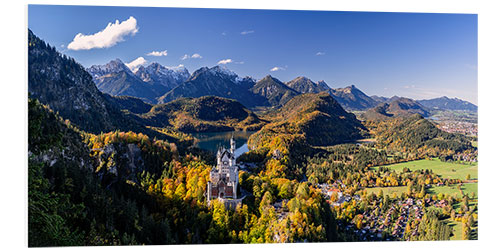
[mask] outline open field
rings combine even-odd
[[[443,221],[453,228],[453,234],[450,240],[462,240],[462,230],[463,224],[460,222],[454,221],[450,219],[447,219]],[[478,231],[477,223],[474,223],[472,227],[473,233],[472,231],[471,238],[473,240],[477,240],[477,229]]]
[[[391,196],[395,193],[397,193],[398,196],[402,193],[406,192],[408,190],[407,186],[398,186],[394,187],[380,187],[366,188],[367,192],[367,194],[373,193],[376,195],[378,195],[379,191],[382,190],[384,195],[387,195]]]
[[[446,178],[466,180],[466,175],[470,174],[471,179],[477,179],[478,174],[478,170],[477,163],[472,163],[472,165],[445,162],[441,162],[439,159],[435,159],[429,160],[425,159],[423,160],[419,160],[401,163],[399,163],[383,166],[388,167],[400,172],[406,167],[412,171],[417,170],[423,170],[427,169],[431,170],[442,177]]]
[[[460,190],[458,189],[458,185],[453,185],[449,186],[443,186],[437,187],[439,186],[434,186],[428,189],[427,192],[431,194],[437,194],[441,193],[446,194],[453,196],[461,197]],[[473,199],[477,199],[478,189],[478,184],[476,183],[464,183],[461,188],[464,194],[468,194],[472,199],[471,194],[473,192],[475,193],[475,197],[473,197]]]
[[[448,224],[448,225],[452,227],[453,231],[453,236],[449,239],[452,240],[462,240],[462,223],[455,221],[454,221],[450,219],[447,219],[443,221]]]

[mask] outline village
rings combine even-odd
[[[466,122],[462,121],[443,121],[438,123],[438,127],[442,130],[449,133],[458,133],[463,134],[469,136],[473,136],[477,137],[478,133],[478,128],[477,123]]]
[[[367,209],[363,211],[360,217],[362,223],[358,225],[354,221],[338,221],[338,226],[343,227],[357,235],[358,239],[363,241],[400,240],[410,240],[410,237],[414,237],[418,235],[419,224],[422,219],[426,209],[439,208],[443,209],[450,204],[446,199],[439,200],[435,200],[428,198],[421,199],[407,198],[394,203],[384,210],[384,197],[368,196],[367,201],[372,209]],[[342,182],[338,181],[333,184],[318,184],[317,187],[325,197],[332,208],[341,206],[343,208],[352,201],[360,202],[363,198],[358,195],[351,196],[347,194],[343,194],[338,188],[343,186]],[[337,201],[332,202],[331,195],[337,195]],[[455,218],[460,218],[462,214],[457,214]]]

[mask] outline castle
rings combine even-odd
[[[238,173],[239,169],[234,155],[236,144],[233,138],[231,138],[229,150],[224,147],[219,148],[217,155],[217,165],[210,171],[210,180],[207,184],[207,203],[209,204],[212,199],[218,199],[228,206],[230,207],[234,207],[241,202],[241,199],[237,199],[237,190],[239,179]]]

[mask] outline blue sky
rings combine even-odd
[[[184,65],[191,72],[203,66],[214,66],[221,63],[241,76],[251,76],[258,79],[270,74],[283,81],[288,81],[298,76],[306,76],[314,81],[325,80],[332,88],[343,87],[353,84],[369,95],[402,96],[418,99],[424,99],[442,96],[457,97],[477,104],[477,15],[467,14],[443,14],[307,11],[154,8],[138,7],[109,7],[30,5],[28,9],[28,27],[38,36],[87,67],[96,64],[104,64],[113,59],[118,58],[127,63],[141,57],[150,62],[156,61],[166,66]],[[103,40],[104,36],[86,37],[101,31],[116,36],[110,40]],[[116,27],[107,29],[108,24],[117,21]],[[151,56],[152,51],[163,56]],[[81,32],[83,39],[75,38]]]

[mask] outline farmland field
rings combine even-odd
[[[423,160],[419,160],[401,163],[398,163],[384,166],[395,170],[400,173],[405,167],[409,168],[411,171],[418,170],[423,170],[428,169],[439,175],[444,178],[448,178],[465,180],[467,175],[470,174],[471,179],[477,179],[478,174],[478,170],[477,163],[473,163],[472,165],[462,164],[455,163],[443,162],[438,159],[434,159],[430,160],[425,159]]]

